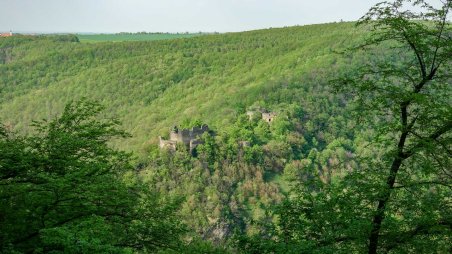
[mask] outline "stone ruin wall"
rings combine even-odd
[[[203,142],[197,139],[204,133],[209,131],[208,125],[204,125],[200,127],[194,127],[190,129],[184,129],[176,131],[171,131],[170,134],[169,140],[165,140],[161,137],[159,137],[160,141],[159,145],[161,149],[162,148],[170,148],[171,150],[175,150],[176,148],[177,143],[182,143],[188,147],[192,150],[198,145],[202,143]]]

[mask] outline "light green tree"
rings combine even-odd
[[[310,153],[309,158],[319,166],[319,172],[313,172],[311,164],[299,169],[312,175],[295,184],[292,192],[276,211],[280,218],[268,241],[252,238],[239,239],[238,246],[246,252],[279,253],[442,253],[450,252],[452,220],[452,209],[450,205],[452,168],[452,115],[451,94],[452,26],[448,17],[452,4],[452,0],[442,1],[440,7],[433,7],[425,1],[396,0],[377,4],[359,21],[360,28],[371,30],[364,44],[352,52],[360,51],[364,54],[366,63],[357,69],[350,69],[347,74],[333,82],[339,92],[351,99],[350,103],[356,106],[355,111],[362,119],[360,128],[366,130],[357,140],[354,162],[348,165],[340,160],[333,163],[341,169],[348,173],[335,179],[331,183],[325,182],[319,177],[325,163],[332,164]],[[342,156],[334,156],[340,159],[349,157],[344,151]]]

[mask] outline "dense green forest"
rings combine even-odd
[[[232,123],[239,113],[255,103],[277,104],[281,102],[299,104],[313,115],[321,113],[315,102],[321,103],[323,108],[334,108],[328,104],[337,101],[330,92],[323,91],[332,73],[337,73],[346,68],[351,59],[335,54],[335,50],[340,50],[354,43],[349,38],[359,38],[360,32],[355,29],[352,23],[305,26],[220,35],[208,35],[200,37],[165,41],[85,44],[68,41],[59,37],[18,37],[2,40],[3,62],[7,63],[0,66],[2,73],[0,83],[2,94],[0,102],[0,118],[17,130],[27,130],[32,120],[52,117],[61,111],[64,105],[70,100],[85,97],[99,101],[107,107],[106,115],[119,117],[125,129],[132,134],[132,138],[122,141],[117,147],[142,153],[153,143],[157,141],[157,136],[166,134],[171,126],[193,118],[199,119],[215,128],[222,128]]]
[[[13,253],[378,253],[450,253],[452,219],[451,194],[451,141],[452,115],[451,94],[451,23],[446,19],[452,2],[447,0],[439,10],[424,5],[425,13],[401,12],[404,0],[375,6],[359,21],[281,28],[154,41],[81,43],[77,36],[16,36],[0,39],[0,225],[0,252]],[[211,131],[200,136],[201,143],[192,151],[180,143],[174,150],[158,148],[158,136],[168,137],[172,127],[191,128],[207,124]],[[276,116],[269,122],[261,118],[261,112],[272,112]]]
[[[202,33],[147,33],[141,32],[143,33],[129,33],[107,34],[77,34],[78,39],[82,42],[96,43],[97,42],[114,42],[135,41],[147,41],[162,40],[182,38],[189,38],[202,35],[204,34]]]

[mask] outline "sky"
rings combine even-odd
[[[57,32],[82,33],[99,33],[138,32],[142,31],[151,32],[231,32],[251,30],[266,28],[334,22],[342,20],[351,21],[359,19],[371,6],[380,1],[376,0],[0,0],[0,31],[51,33]]]

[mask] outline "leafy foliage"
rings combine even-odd
[[[351,70],[333,83],[339,92],[347,94],[358,116],[363,120],[361,127],[369,127],[368,131],[359,133],[354,140],[356,155],[350,171],[340,174],[329,183],[313,174],[308,178],[299,178],[295,164],[289,168],[296,181],[292,192],[276,211],[279,219],[269,241],[252,238],[239,238],[238,246],[257,246],[259,252],[286,252],[293,249],[309,253],[347,253],[351,252],[386,253],[450,253],[451,215],[450,201],[451,187],[450,169],[451,165],[450,147],[451,141],[451,91],[450,80],[451,25],[447,20],[452,1],[444,1],[438,10],[423,1],[399,1],[377,4],[358,24],[370,26],[371,33],[362,47],[357,47],[372,56],[369,63]],[[309,172],[314,164],[323,157],[313,152],[303,164],[302,170]],[[410,3],[423,10],[417,13],[404,9]],[[328,144],[327,148],[334,148],[337,141]],[[339,163],[339,169],[347,169],[347,165]]]
[[[78,34],[77,36],[81,42],[88,42],[92,43],[103,42],[109,42],[113,41],[117,42],[130,41],[145,41],[162,40],[184,38],[189,38],[202,35],[201,33],[197,34],[187,33],[174,34],[164,33],[120,33],[118,34]]]
[[[141,158],[145,157],[150,144],[157,142],[157,136],[166,134],[171,126],[198,118],[213,128],[220,129],[234,123],[237,116],[255,103],[268,108],[283,102],[298,104],[311,115],[323,113],[325,118],[342,115],[328,113],[336,107],[338,99],[325,89],[331,74],[344,72],[352,59],[358,64],[360,56],[343,59],[336,51],[353,44],[350,38],[361,38],[365,30],[355,30],[352,23],[334,23],[329,24],[216,35],[207,35],[186,39],[158,41],[99,43],[93,44],[61,41],[46,37],[14,37],[0,39],[0,48],[7,51],[6,64],[0,64],[0,117],[8,125],[21,132],[30,132],[29,124],[35,119],[48,119],[58,114],[70,99],[88,98],[101,102],[106,108],[104,114],[109,117],[117,116],[122,123],[122,127],[133,135],[130,139],[114,141],[115,147],[137,152]]]
[[[424,1],[398,1],[378,4],[354,26],[350,23],[331,24],[275,29],[165,41],[85,44],[63,37],[46,38],[22,37],[0,40],[0,88],[2,93],[0,115],[8,121],[0,130],[2,174],[2,227],[11,228],[0,235],[6,250],[29,250],[38,245],[36,251],[97,252],[142,252],[185,253],[351,253],[369,252],[404,253],[450,252],[450,152],[451,104],[450,76],[451,28],[447,17],[451,1],[443,1],[443,8],[435,9]],[[192,154],[182,143],[173,153],[156,147],[156,136],[166,134],[175,123],[186,129],[206,122],[216,135],[203,134],[201,143]],[[59,119],[36,122],[34,131],[26,125],[36,118],[50,119],[69,98],[95,98],[107,106],[101,116],[99,105],[83,102],[77,106],[69,104]],[[270,110],[278,115],[269,123],[246,114],[248,110]],[[129,155],[111,148],[107,143],[139,154],[138,164],[132,168]],[[116,138],[128,136],[118,129],[120,122],[109,119],[117,114],[133,136],[125,141]],[[424,10],[418,13],[404,9],[408,2]],[[176,217],[189,227],[185,242],[179,239],[186,229]],[[355,49],[340,55],[335,52],[345,48]],[[34,132],[30,137],[14,134]],[[83,216],[67,222],[74,215]]]
[[[2,127],[0,143],[0,188],[1,208],[0,225],[2,229],[0,235],[0,245],[2,252],[71,253],[130,253],[134,250],[154,251],[160,249],[177,248],[180,243],[179,236],[184,232],[184,228],[173,215],[178,203],[162,199],[137,182],[131,174],[125,179],[125,174],[131,170],[130,155],[110,148],[106,143],[113,138],[124,137],[126,133],[118,129],[118,121],[110,119],[100,120],[95,119],[102,109],[98,104],[84,100],[67,105],[61,116],[48,122],[35,122],[36,134],[29,137],[18,136]]]

